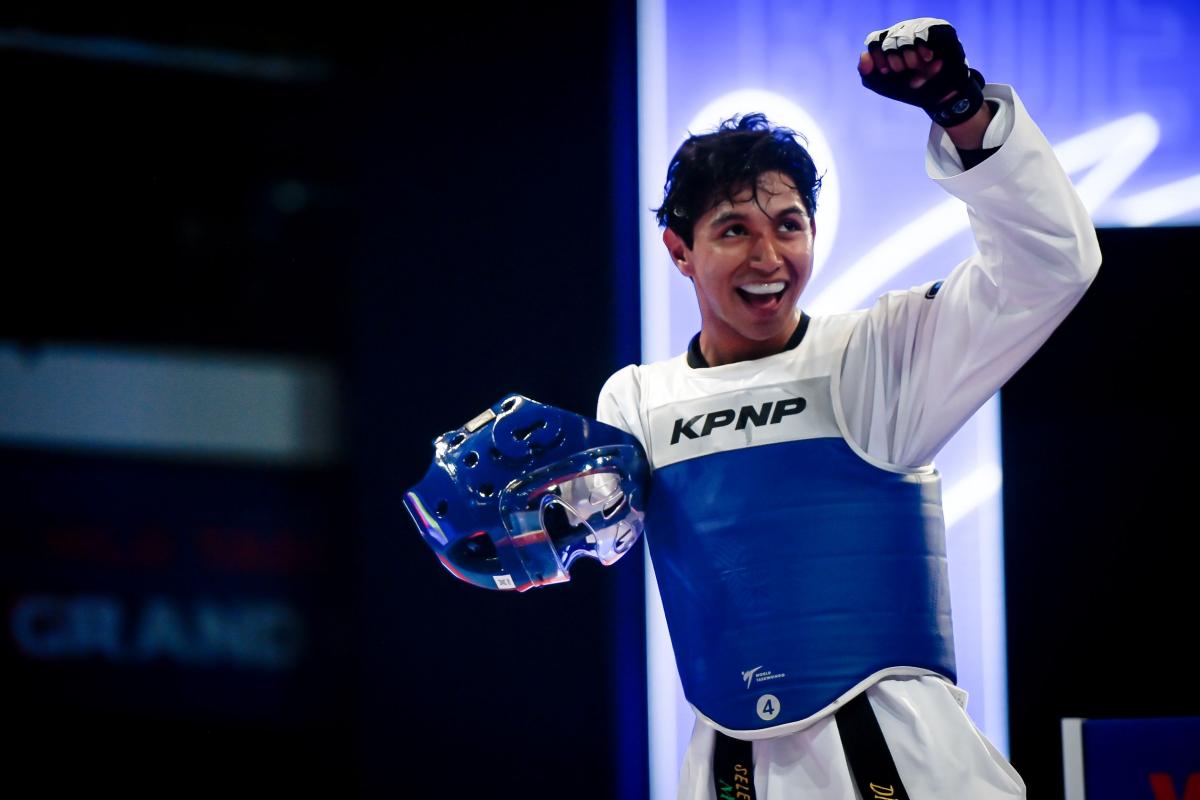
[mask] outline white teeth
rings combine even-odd
[[[748,293],[757,295],[772,294],[778,293],[784,289],[786,285],[783,281],[769,283],[757,283],[741,285],[738,288]]]

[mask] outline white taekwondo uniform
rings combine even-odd
[[[597,418],[639,438],[654,470],[646,528],[684,688],[698,718],[680,775],[679,799],[711,800],[714,730],[753,741],[755,787],[760,799],[851,800],[856,797],[833,715],[848,699],[865,690],[911,798],[1023,798],[1024,782],[965,715],[965,694],[955,687],[939,478],[931,460],[951,436],[1033,354],[1080,299],[1099,269],[1100,253],[1090,218],[1044,137],[1010,86],[988,85],[984,96],[999,105],[982,146],[1000,149],[967,172],[944,130],[933,125],[926,156],[928,175],[967,205],[979,252],[956,266],[943,281],[883,295],[868,309],[802,320],[787,350],[764,358],[706,368],[684,354],[664,362],[624,367],[610,378],[600,394]],[[888,592],[871,589],[898,575]]]

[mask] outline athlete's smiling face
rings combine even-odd
[[[693,245],[690,249],[675,232],[667,228],[663,238],[679,271],[693,281],[702,321],[701,350],[711,366],[772,355],[783,350],[801,316],[796,304],[811,275],[815,223],[790,178],[776,171],[759,175],[756,194],[747,189],[735,195],[733,204],[724,199],[698,219],[693,230]]]

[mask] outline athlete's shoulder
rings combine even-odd
[[[604,384],[598,396],[596,417],[599,421],[620,428],[642,439],[642,434],[638,422],[640,418],[639,409],[641,394],[640,364],[629,364],[611,375]]]
[[[640,364],[629,364],[616,371],[605,382],[600,390],[599,397],[602,403],[608,398],[623,399],[636,394],[639,383],[639,376]]]
[[[805,353],[808,358],[818,358],[823,355],[833,355],[844,349],[851,334],[863,321],[869,312],[865,309],[812,316],[805,338]]]
[[[816,315],[811,317],[807,338],[811,336],[817,339],[828,337],[853,326],[862,315],[866,313],[866,309],[857,309],[850,311]]]
[[[662,360],[643,364],[630,364],[614,373],[605,383],[602,393],[610,392],[620,394],[636,393],[641,387],[664,380],[688,370],[685,354]]]

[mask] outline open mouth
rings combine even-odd
[[[752,284],[736,287],[737,292],[744,302],[753,308],[765,310],[770,310],[779,306],[782,302],[783,296],[787,288],[787,283],[782,281],[772,283]]]

